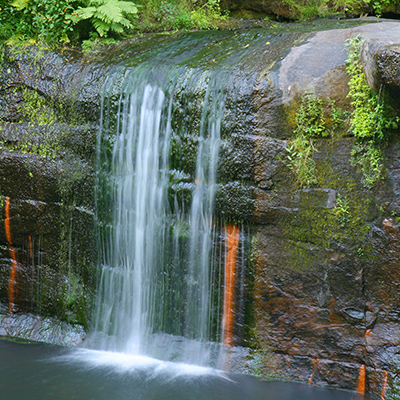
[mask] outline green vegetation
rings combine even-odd
[[[148,1],[140,0],[136,1],[124,0],[0,0],[0,24],[2,28],[0,35],[0,42],[15,43],[23,42],[38,43],[42,42],[51,43],[77,41],[90,38],[95,39],[99,37],[112,37],[117,38],[124,34],[132,34],[136,32],[181,29],[214,29],[227,18],[226,13],[221,10],[220,0],[200,0],[195,2],[188,0],[181,1],[175,0],[152,0]]]
[[[286,246],[287,255],[284,266],[280,264],[280,268],[288,268],[292,270],[305,271],[316,267],[327,261],[330,254],[340,257],[343,245],[347,246],[347,251],[357,257],[372,257],[370,244],[366,239],[370,229],[368,221],[374,212],[374,201],[368,194],[367,189],[361,187],[357,177],[350,174],[346,175],[334,168],[331,158],[319,161],[316,174],[320,188],[296,190],[296,205],[298,209],[295,218],[283,215],[279,217],[279,224],[285,232],[285,236],[288,240]],[[325,148],[320,150],[334,155],[340,142],[326,141]],[[334,207],[328,208],[328,197],[332,196],[333,190],[336,194]]]
[[[352,100],[351,104],[353,107],[350,120],[350,132],[355,136],[355,143],[352,154],[354,164],[359,165],[363,173],[365,184],[368,187],[372,187],[376,181],[383,177],[383,166],[382,162],[383,154],[383,148],[390,136],[392,131],[397,128],[399,120],[400,120],[388,103],[383,94],[374,92],[368,84],[367,79],[359,59],[362,43],[359,37],[348,40],[349,55],[347,62],[347,71],[350,77],[349,86],[349,96]]]
[[[123,33],[125,29],[132,29],[133,25],[132,20],[129,19],[137,16],[138,10],[134,3],[128,1],[112,0],[87,0],[87,6],[78,8],[75,13],[72,13],[70,17],[75,24],[81,21],[88,20],[95,29],[100,37],[107,36],[108,32]]]
[[[349,203],[347,197],[343,196],[339,194],[336,199],[336,206],[334,210],[334,211],[338,225],[343,228],[351,221],[352,216],[350,210]]]
[[[23,119],[28,121],[32,125],[36,124],[41,125],[49,125],[55,122],[56,118],[54,110],[48,105],[44,97],[40,96],[37,91],[31,90],[27,88],[22,88],[22,94],[23,102],[19,103],[18,111],[20,112]]]
[[[283,0],[281,1],[289,7],[294,19],[301,20],[307,20],[319,17],[328,17],[337,15],[358,16],[369,14],[373,14],[380,18],[383,12],[394,11],[397,1],[398,0],[333,0],[307,0],[303,1],[293,0]]]
[[[229,10],[221,7],[221,0],[30,0],[0,0],[0,42],[13,43],[27,43],[36,44],[42,42],[49,44],[60,43],[80,43],[84,40],[94,40],[100,37],[118,39],[127,35],[151,31],[207,29],[216,29],[227,26]],[[277,15],[266,15],[266,20],[276,19],[307,20],[338,15],[352,17],[369,14],[380,16],[385,12],[396,11],[397,0],[280,0],[281,4]]]
[[[293,172],[299,187],[309,187],[318,183],[314,156],[317,149],[317,139],[329,137],[333,138],[348,135],[355,137],[352,152],[352,164],[360,167],[363,175],[363,183],[369,189],[380,179],[384,178],[383,155],[384,148],[400,122],[400,118],[396,113],[383,91],[375,92],[369,85],[359,58],[362,44],[360,38],[356,37],[347,41],[349,53],[346,68],[349,75],[349,97],[351,101],[351,109],[350,114],[335,106],[335,102],[330,99],[321,99],[312,94],[305,94],[299,99],[294,99],[288,111],[289,122],[293,127],[293,137],[288,144],[287,165]]]
[[[212,0],[195,2],[187,0],[180,1],[178,0],[151,0],[141,2],[141,11],[138,22],[138,28],[145,31],[150,30],[202,29],[216,29],[223,22],[227,20],[227,12],[222,10],[220,6],[220,0]]]
[[[377,181],[385,177],[383,164],[384,150],[398,126],[400,119],[383,91],[374,91],[369,85],[360,61],[361,39],[357,37],[348,41],[348,50],[347,71],[349,75],[349,94],[350,104],[346,105],[346,111],[340,110],[332,100],[324,98],[318,98],[313,94],[306,94],[296,97],[286,109],[289,124],[292,128],[293,136],[288,143],[287,165],[295,175],[296,184],[293,188],[297,193],[299,211],[294,221],[281,216],[281,223],[292,243],[288,246],[289,267],[295,269],[300,265],[303,270],[317,265],[324,256],[323,252],[319,253],[316,249],[329,249],[335,257],[340,257],[340,243],[352,243],[352,253],[359,258],[371,257],[371,248],[366,240],[369,230],[368,220],[375,206],[369,191]],[[336,154],[335,146],[346,146],[346,141],[338,142],[334,139],[345,136],[352,137],[347,141],[351,155],[351,163],[362,171],[364,189],[360,186],[359,179],[350,170],[348,175],[339,174],[332,164],[328,154]],[[335,206],[329,209],[327,188],[336,192]],[[328,157],[314,157],[319,150]],[[298,189],[317,185],[318,189]],[[365,193],[365,198],[360,198],[360,190]]]
[[[298,100],[294,100],[294,105],[295,115],[292,123],[295,127],[293,132],[294,138],[289,141],[287,148],[287,165],[292,170],[295,175],[297,183],[300,187],[308,187],[317,183],[316,174],[316,165],[313,157],[316,150],[315,139],[331,136],[340,135],[340,129],[343,129],[346,114],[340,109],[335,106],[335,102],[328,98],[324,100],[316,97],[314,94],[305,94],[300,100],[300,105]]]
[[[16,0],[12,1],[3,1],[4,6],[0,7],[0,24],[2,28],[0,32],[0,40],[13,42],[21,40],[37,39],[42,39],[48,42],[65,41],[68,39],[68,35],[73,29],[72,24],[69,17],[74,10],[75,2],[68,0]]]
[[[392,385],[391,389],[386,398],[388,399],[386,400],[400,400],[400,383],[396,378],[392,384]]]

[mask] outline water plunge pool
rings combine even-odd
[[[147,357],[75,348],[68,348],[38,343],[28,343],[4,339],[0,341],[0,398],[10,400],[129,400],[297,400],[360,400],[366,398],[356,393],[290,382],[268,381],[255,377],[238,374],[228,374],[214,369],[186,364],[161,361]]]

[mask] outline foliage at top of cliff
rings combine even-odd
[[[194,29],[212,29],[217,28],[219,23],[225,20],[226,16],[220,8],[220,0],[199,0],[195,2],[188,0],[181,1],[175,0],[139,0],[135,1],[127,0],[0,0],[0,24],[2,28],[0,35],[0,41],[11,43],[22,41],[67,42],[99,37],[108,37],[117,38],[123,35],[149,30]]]
[[[238,23],[228,18],[231,9],[235,18],[254,18],[269,20],[307,20],[319,17],[334,16],[355,17],[366,14],[380,16],[386,12],[400,13],[400,7],[397,0],[276,0],[272,1],[222,0],[0,0],[0,42],[12,43],[27,42],[36,43],[40,42],[53,43],[80,42],[88,39],[93,40],[100,37],[104,38],[119,39],[124,36],[144,32],[171,30],[215,29],[228,28]]]

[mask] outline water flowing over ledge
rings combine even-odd
[[[210,353],[209,341],[218,340],[225,335],[221,327],[223,295],[221,291],[222,267],[215,259],[220,228],[215,220],[214,206],[217,181],[218,156],[221,143],[221,127],[225,109],[226,85],[229,78],[228,70],[222,68],[216,69],[188,68],[177,61],[161,66],[152,59],[132,68],[123,67],[108,78],[103,93],[97,159],[98,172],[97,189],[97,211],[100,263],[100,285],[96,302],[95,337],[104,334],[99,347],[169,359],[174,353],[174,359],[200,365],[214,365],[222,357]],[[177,143],[185,137],[190,137],[192,148],[190,164],[178,169],[180,160],[174,160],[175,152],[182,151]],[[181,343],[179,353],[168,348],[164,353],[154,340],[158,333],[176,336]],[[190,114],[194,100],[197,104],[198,120],[188,125],[180,122]],[[195,87],[200,87],[200,95],[193,100],[191,96]]]

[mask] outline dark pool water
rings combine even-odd
[[[162,362],[151,358],[112,353],[78,349],[71,349],[43,344],[14,342],[7,340],[0,340],[0,400],[7,400],[82,400],[140,400],[306,400],[338,400],[363,399],[359,395],[350,392],[321,388],[295,383],[271,381],[264,381],[257,378],[244,375],[226,374],[210,369],[181,364]]]

